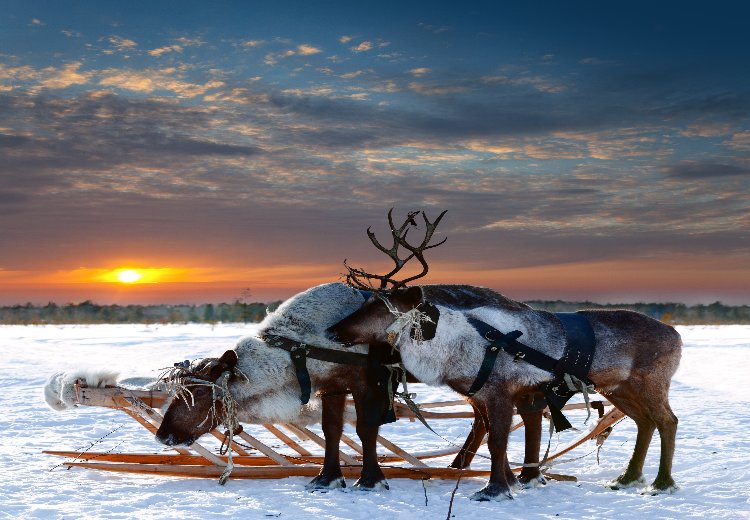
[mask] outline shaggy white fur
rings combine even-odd
[[[339,344],[329,339],[326,333],[326,329],[355,311],[364,303],[365,299],[361,292],[341,283],[328,283],[311,288],[288,299],[275,311],[266,317],[260,325],[259,335],[270,334],[282,336],[287,338],[321,347],[336,349],[340,348]]]
[[[241,340],[235,348],[238,356],[238,367],[247,377],[247,381],[233,382],[230,389],[239,406],[240,419],[244,422],[285,422],[309,424],[320,421],[321,407],[320,399],[313,397],[307,405],[301,406],[299,386],[288,351],[272,347],[258,337],[249,337]],[[365,301],[364,296],[358,291],[340,283],[330,283],[314,287],[298,294],[286,301],[260,324],[258,335],[276,335],[324,348],[341,349],[340,345],[327,337],[326,329],[358,309]],[[319,381],[328,375],[336,365],[308,358],[307,366],[311,377],[313,394],[318,388]],[[352,350],[365,351],[365,346],[354,346]],[[354,418],[348,414],[345,420],[350,421]]]
[[[86,370],[71,372],[59,372],[54,374],[49,377],[44,387],[44,398],[48,405],[55,410],[60,411],[77,406],[77,399],[75,389],[75,382],[79,380],[85,381],[85,384],[90,387],[102,388],[109,386],[116,386],[118,373],[106,370],[94,371]]]

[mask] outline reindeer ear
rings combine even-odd
[[[430,340],[434,339],[440,316],[440,313],[437,307],[428,301],[423,301],[418,307],[419,310],[427,315],[432,321],[424,321],[420,322],[422,334],[422,340]]]
[[[219,361],[231,368],[235,367],[238,361],[238,357],[235,350],[228,350],[220,357]]]
[[[399,301],[401,302],[410,309],[415,308],[422,303],[423,299],[423,292],[421,287],[415,286],[404,290],[399,296]]]

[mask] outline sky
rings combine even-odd
[[[514,299],[588,300],[603,302],[659,301],[750,304],[750,49],[746,28],[750,8],[745,2],[334,2],[56,1],[0,0],[0,304],[93,301],[100,303],[191,303],[284,298],[313,285],[339,280],[347,262],[379,274],[390,270],[390,261],[373,247],[365,232],[369,225],[383,242],[388,242],[387,211],[402,221],[408,211],[424,210],[430,219],[447,210],[435,236],[448,242],[426,254],[431,269],[423,283],[465,283],[491,287]],[[123,268],[135,271],[137,280],[120,281]],[[416,242],[424,226],[409,232]]]

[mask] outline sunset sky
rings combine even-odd
[[[369,225],[385,241],[387,210],[393,206],[399,220],[410,210],[424,209],[431,218],[448,209],[437,235],[448,243],[430,252],[430,283],[466,283],[489,286],[515,299],[558,299],[609,302],[660,301],[750,303],[750,8],[746,2],[334,2],[54,1],[0,0],[0,304],[93,301],[101,303],[206,302],[230,301],[251,294],[254,301],[283,298],[316,284],[339,279],[344,262],[382,272],[391,266],[371,245],[364,231]]]

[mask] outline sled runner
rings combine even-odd
[[[217,430],[209,432],[223,443],[220,452],[227,448],[233,450],[231,461],[234,466],[230,479],[269,479],[296,476],[314,477],[319,473],[323,460],[322,451],[325,446],[324,439],[308,428],[289,424],[265,424],[251,426],[259,432],[264,429],[280,441],[281,448],[271,446],[245,430],[234,434],[235,443],[227,447],[225,435]],[[127,453],[59,451],[50,450],[43,453],[70,458],[61,465],[109,471],[188,477],[219,478],[226,469],[228,457],[197,442],[187,447],[174,447],[171,453]],[[166,392],[128,389],[120,386],[100,388],[87,387],[84,380],[74,383],[78,405],[106,407],[123,411],[153,434],[159,427],[162,417],[159,410],[168,397]],[[454,479],[460,477],[487,477],[490,470],[458,469],[428,465],[426,461],[457,454],[461,446],[453,445],[441,450],[411,453],[379,435],[378,443],[386,452],[379,457],[386,478],[439,479]],[[606,401],[592,401],[591,406],[598,411],[598,416],[589,429],[563,447],[548,454],[546,462],[550,463],[589,440],[596,440],[599,445],[605,440],[614,425],[625,415]],[[419,404],[421,415],[428,421],[473,418],[473,413],[463,400]],[[361,470],[362,446],[344,434],[341,441],[354,453],[341,451],[342,470],[345,477],[356,478]],[[400,420],[415,420],[416,414],[405,405],[394,403],[396,414]],[[569,480],[576,478],[544,472],[547,478]],[[570,404],[563,409],[570,410],[585,408],[586,404]],[[524,424],[519,421],[512,429],[520,428]]]

